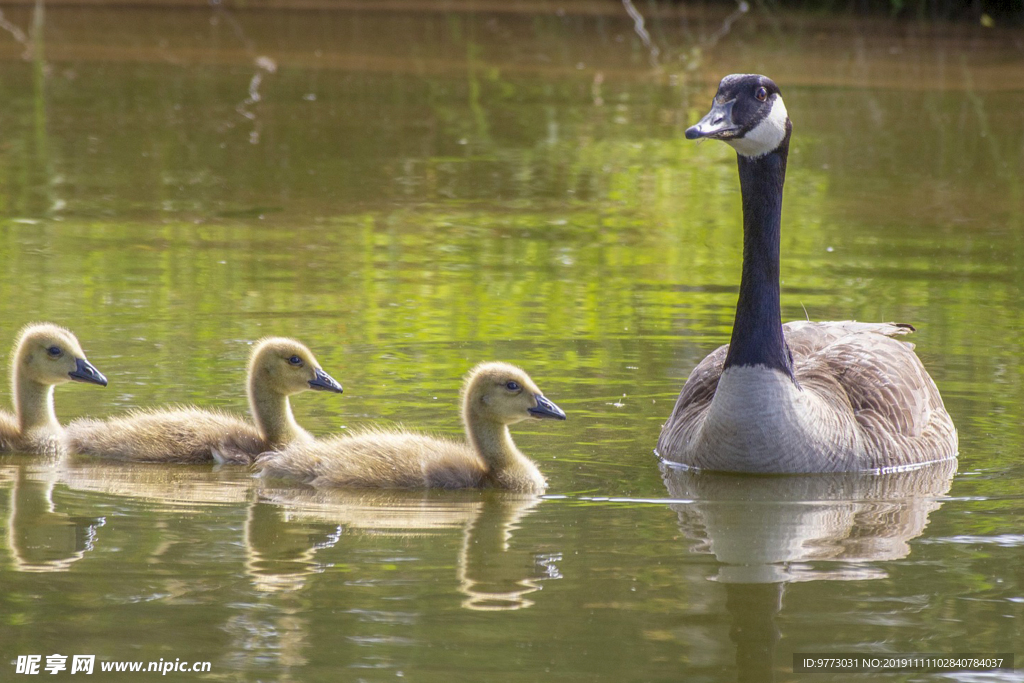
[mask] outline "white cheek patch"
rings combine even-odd
[[[773,104],[768,116],[741,138],[724,140],[729,144],[740,154],[749,157],[759,157],[776,149],[786,136],[786,122],[788,118],[788,113],[780,95],[775,95]]]

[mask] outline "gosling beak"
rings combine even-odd
[[[336,393],[343,393],[342,386],[333,378],[321,369],[315,368],[315,378],[308,382],[310,387],[314,390],[335,392]]]
[[[107,387],[108,381],[105,376],[96,369],[93,365],[83,358],[76,358],[76,366],[75,370],[70,372],[69,376],[75,381],[95,384]]]
[[[740,128],[733,123],[732,110],[736,99],[723,103],[715,100],[709,113],[704,116],[699,122],[685,131],[685,137],[690,140],[703,138],[726,139],[734,137]]]
[[[536,407],[527,410],[533,417],[541,419],[551,419],[566,420],[566,414],[555,404],[541,394],[535,394],[534,397],[537,403]]]

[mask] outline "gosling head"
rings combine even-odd
[[[475,416],[498,424],[509,425],[528,419],[551,419],[566,420],[566,415],[559,407],[545,397],[526,372],[512,365],[503,363],[485,363],[477,366],[467,376],[464,392],[464,403],[467,410]]]
[[[729,144],[741,155],[748,157],[759,157],[777,150],[789,136],[792,126],[778,86],[769,78],[754,74],[733,74],[722,79],[712,105],[711,111],[695,125],[685,131],[686,139],[708,138],[722,140]]]
[[[321,368],[311,351],[304,345],[291,338],[264,338],[257,343],[252,352],[249,367],[250,382],[258,382],[274,393],[287,396],[308,390],[315,390],[342,393],[342,386]]]
[[[48,323],[29,324],[21,330],[15,345],[12,375],[29,380],[41,385],[57,385],[72,381],[96,384],[106,386],[109,381],[87,359],[75,335],[67,329]]]

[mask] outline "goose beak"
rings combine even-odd
[[[527,410],[534,418],[566,420],[566,414],[555,404],[541,394],[535,394],[534,397],[537,403],[535,407]]]
[[[75,381],[95,384],[103,386],[107,386],[108,382],[104,375],[97,370],[93,365],[86,360],[81,358],[76,358],[76,369],[68,374]]]
[[[342,386],[333,378],[321,369],[315,368],[315,378],[309,381],[308,383],[312,390],[327,391],[338,393],[343,393]]]
[[[734,124],[732,117],[732,110],[736,100],[721,103],[717,100],[713,102],[711,111],[707,114],[696,124],[685,131],[685,137],[691,140],[704,138],[721,139],[731,138],[739,131],[739,127]]]

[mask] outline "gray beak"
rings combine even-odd
[[[703,138],[724,139],[733,137],[740,129],[732,121],[732,110],[736,100],[731,100],[724,103],[714,102],[711,111],[696,124],[685,131],[685,137],[690,140]]]
[[[528,410],[531,415],[536,418],[566,420],[566,414],[556,405],[541,394],[535,394],[534,397],[537,402],[537,406]]]
[[[76,358],[76,369],[68,374],[75,381],[95,384],[103,386],[107,386],[108,382],[104,375],[97,370],[93,365],[86,360],[81,358]]]
[[[315,378],[309,381],[309,385],[313,390],[326,391],[337,393],[343,393],[342,386],[333,378],[321,369],[315,368]]]

